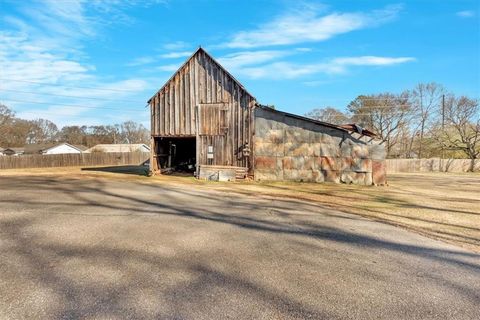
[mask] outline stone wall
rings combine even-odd
[[[349,133],[339,129],[316,123],[280,112],[264,108],[255,108],[254,158],[254,174],[256,180],[285,180],[309,182],[323,182],[350,183],[366,185],[385,183],[385,149],[371,138]]]

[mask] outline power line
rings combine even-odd
[[[62,97],[72,98],[83,99],[102,100],[103,101],[124,102],[141,103],[144,103],[143,102],[131,100],[115,99],[111,99],[95,97],[78,96],[66,95],[55,94],[49,93],[45,93],[29,91],[18,90],[8,89],[4,89],[0,88],[0,91],[4,91],[22,93],[32,94],[39,95],[44,95]]]
[[[48,83],[28,80],[12,79],[4,78],[0,78],[0,80],[18,82],[29,83],[48,86],[53,86],[69,88],[75,88],[88,89],[105,91],[120,92],[138,92],[142,90],[137,90],[117,89],[113,89],[99,88],[84,86],[79,86],[65,85]]]

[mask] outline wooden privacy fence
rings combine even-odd
[[[427,172],[464,172],[468,171],[471,159],[448,159],[432,158],[430,159],[387,159],[386,161],[387,173],[404,173]],[[476,160],[475,171],[480,171],[480,160]]]
[[[149,159],[150,153],[140,152],[121,152],[117,153],[92,153],[70,154],[44,155],[32,155],[10,156],[0,156],[0,169],[40,168],[47,167],[70,167],[79,166],[83,167],[94,166],[107,166],[130,165],[139,165]]]

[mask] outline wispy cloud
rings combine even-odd
[[[179,51],[175,52],[171,52],[159,55],[159,58],[168,59],[181,58],[188,57],[193,54],[192,53],[191,51]]]
[[[263,51],[248,51],[238,52],[226,55],[218,59],[221,64],[228,69],[235,69],[246,66],[259,64],[275,60],[276,59],[284,57],[292,53],[287,51],[273,50],[265,50]]]
[[[468,18],[475,17],[475,11],[471,10],[463,10],[465,11],[460,11],[456,12],[456,15],[463,18]]]
[[[149,64],[155,62],[157,59],[155,57],[151,56],[143,56],[145,57],[140,57],[136,58],[130,62],[125,65],[131,67],[138,66]]]
[[[174,51],[156,55],[138,57],[134,59],[130,62],[126,64],[126,66],[131,67],[133,67],[145,65],[157,63],[164,59],[176,59],[188,57],[194,52],[188,51]]]
[[[156,70],[168,72],[173,72],[177,71],[180,66],[180,64],[167,64],[169,65],[164,65],[156,67]]]
[[[343,13],[333,13],[321,16],[318,9],[312,6],[291,11],[272,20],[264,24],[253,30],[243,31],[236,33],[231,40],[223,44],[224,47],[235,48],[250,48],[283,45],[289,45],[298,43],[315,42],[323,41],[331,38],[337,35],[381,24],[394,19],[398,14],[402,8],[400,5],[386,6],[384,9],[372,11],[367,13],[363,12]]]
[[[321,73],[326,74],[339,74],[347,72],[350,67],[357,66],[386,66],[415,61],[415,58],[409,57],[389,57],[367,56],[361,56],[357,57],[342,57],[331,59],[325,62],[310,64],[303,64],[279,61],[259,66],[249,66],[236,69],[234,73],[255,79],[263,78],[276,79],[288,79],[297,78],[303,76]]]
[[[183,41],[174,41],[176,42],[167,43],[163,45],[164,50],[173,51],[183,50],[191,46],[187,43]]]

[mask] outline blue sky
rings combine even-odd
[[[478,98],[480,94],[480,10],[478,1],[321,1],[199,1],[67,0],[31,1],[0,0],[0,102],[13,107],[20,117],[31,119],[40,117],[50,119],[60,125],[85,124],[105,124],[133,120],[149,126],[149,114],[144,103],[171,75],[200,44],[215,57],[263,104],[273,104],[280,110],[302,114],[316,107],[333,106],[341,110],[358,95],[410,89],[417,83],[434,81],[442,84],[455,93]]]

